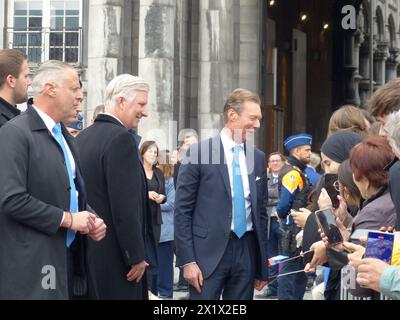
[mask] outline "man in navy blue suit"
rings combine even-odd
[[[224,107],[225,126],[218,136],[191,146],[180,168],[176,193],[175,212],[175,237],[177,245],[177,265],[183,268],[185,278],[190,285],[190,300],[218,300],[221,296],[225,300],[253,300],[254,288],[261,290],[267,283],[268,273],[264,246],[267,229],[266,201],[267,197],[266,159],[264,153],[254,147],[252,138],[256,129],[260,127],[261,113],[259,95],[244,89],[236,89],[229,96]]]

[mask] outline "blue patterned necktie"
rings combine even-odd
[[[236,145],[233,149],[233,158],[232,166],[233,182],[233,188],[234,218],[234,231],[238,238],[242,237],[246,231],[247,222],[246,221],[246,213],[244,191],[243,182],[240,169],[239,156],[240,151],[241,147]]]
[[[68,174],[70,187],[70,211],[72,214],[78,212],[78,202],[76,189],[75,184],[73,177],[72,168],[68,155],[66,147],[64,142],[60,123],[57,123],[53,129],[54,137],[61,147],[63,152]],[[69,248],[75,237],[75,232],[69,228],[67,231],[67,235],[66,244]]]

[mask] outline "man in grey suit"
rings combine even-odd
[[[266,285],[268,277],[266,258],[265,237],[267,233],[267,215],[265,210],[267,195],[266,163],[265,154],[253,146],[250,138],[260,125],[261,115],[259,95],[244,89],[237,89],[229,95],[224,107],[225,126],[219,135],[190,147],[186,159],[183,159],[179,173],[175,206],[175,231],[178,265],[183,268],[185,277],[190,285],[190,299],[209,299],[216,300],[222,298],[228,300],[253,300],[254,287],[259,291]]]
[[[89,285],[85,251],[87,233],[93,240],[100,241],[105,235],[105,226],[103,221],[86,210],[86,196],[84,182],[80,171],[78,154],[74,139],[68,133],[62,122],[76,115],[82,96],[78,75],[73,67],[58,61],[48,61],[40,66],[32,82],[35,103],[24,114],[9,121],[0,130],[0,148],[2,152],[0,161],[0,299],[67,299],[75,297],[86,297]]]

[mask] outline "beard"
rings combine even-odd
[[[21,93],[15,92],[14,96],[14,100],[16,103],[17,104],[21,104],[27,102],[28,98],[28,93],[26,92]]]

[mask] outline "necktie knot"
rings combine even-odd
[[[53,128],[53,132],[55,135],[59,135],[62,131],[61,129],[61,125],[60,123],[56,123],[54,127]]]

